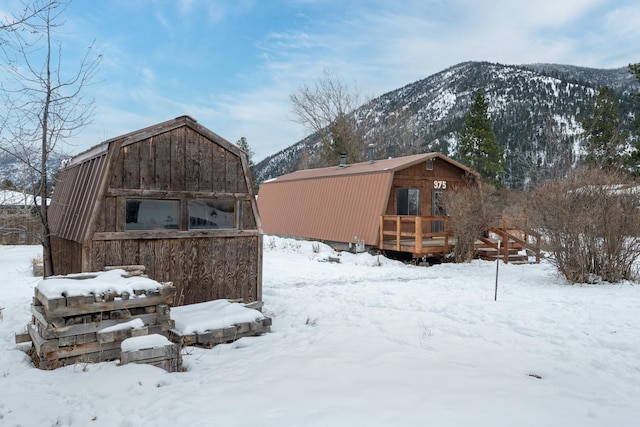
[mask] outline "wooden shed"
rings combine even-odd
[[[108,140],[76,156],[64,165],[59,174],[49,212],[54,275],[103,270],[105,266],[124,265],[144,265],[149,278],[163,282],[172,281],[177,289],[176,305],[189,304],[224,298],[253,302],[261,301],[262,259],[262,230],[251,182],[246,153],[233,144],[199,124],[187,115]]]
[[[318,240],[331,244],[335,249],[359,251],[377,249],[408,253],[415,257],[444,254],[449,251],[447,220],[441,201],[444,192],[478,178],[477,173],[458,162],[440,153],[434,152],[409,156],[351,164],[343,164],[332,167],[297,171],[262,183],[259,190],[258,204],[264,233]]]

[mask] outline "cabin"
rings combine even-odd
[[[433,152],[375,161],[371,153],[369,162],[347,164],[343,159],[339,166],[297,171],[262,183],[259,190],[258,205],[264,232],[270,234],[318,240],[328,243],[336,249],[356,251],[380,250],[406,254],[414,258],[442,255],[450,251],[450,246],[447,220],[442,201],[443,194],[447,191],[479,179],[478,174],[462,164],[440,153]]]
[[[191,304],[218,299],[238,300],[247,303],[260,303],[262,296],[262,230],[252,186],[246,153],[233,144],[199,124],[191,117],[184,116],[108,140],[66,161],[59,173],[49,211],[54,275],[98,271],[110,266],[142,265],[150,278],[160,282],[172,282],[176,288],[175,305]]]
[[[37,206],[41,205],[41,198],[30,195],[25,192],[21,192],[13,190],[5,189],[0,191],[0,244],[7,245],[31,245],[40,244],[40,238],[42,231],[42,225]]]

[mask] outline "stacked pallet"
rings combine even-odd
[[[171,316],[175,323],[175,328],[170,331],[170,340],[184,346],[198,346],[206,348],[211,348],[219,344],[229,343],[245,337],[258,336],[270,331],[272,319],[265,316],[257,309],[261,307],[261,302],[244,304],[239,301],[221,299],[178,307],[174,307],[171,312]]]
[[[32,321],[27,327],[27,333],[16,335],[16,342],[33,342],[35,361],[41,369],[51,369],[80,362],[99,362],[120,359],[122,341],[128,338],[154,334],[166,334],[175,326],[170,317],[169,307],[175,298],[176,290],[172,283],[161,283],[142,277],[132,277],[123,270],[114,270],[108,273],[90,273],[64,276],[65,284],[59,285],[54,281],[61,280],[60,276],[43,280],[37,285],[31,307]],[[101,274],[109,274],[107,281]]]

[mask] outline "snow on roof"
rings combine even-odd
[[[121,269],[110,270],[112,271],[73,274],[65,276],[55,276],[49,277],[39,282],[37,286],[38,290],[48,298],[54,298],[62,296],[75,296],[97,294],[102,294],[113,290],[118,295],[126,291],[133,296],[135,290],[143,291],[148,290],[152,291],[161,288],[162,284],[154,280],[140,276],[126,277],[127,273]]]
[[[187,335],[195,333],[202,333],[208,330],[212,330],[224,328],[238,323],[253,322],[257,319],[263,319],[264,315],[260,312],[256,310],[248,308],[241,304],[237,303],[232,303],[227,300],[215,300],[206,302],[176,307],[172,307],[170,313],[171,319],[175,321],[175,329],[179,331],[182,335]]]

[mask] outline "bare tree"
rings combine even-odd
[[[449,218],[450,231],[455,239],[454,253],[454,261],[458,263],[471,261],[475,252],[475,241],[489,226],[493,225],[497,217],[498,208],[493,201],[494,188],[490,185],[467,177],[467,185],[461,185],[446,192],[444,196],[444,206]]]
[[[82,91],[94,78],[101,56],[93,54],[91,45],[71,70],[64,66],[61,44],[55,37],[57,29],[63,25],[62,17],[68,4],[57,0],[38,0],[25,5],[21,18],[13,18],[11,30],[4,33],[4,43],[2,47],[2,64],[6,77],[0,87],[0,94],[4,99],[5,108],[2,112],[2,141],[0,148],[26,164],[32,173],[33,181],[41,202],[33,195],[43,228],[41,239],[43,250],[44,276],[53,275],[47,200],[48,196],[48,163],[50,154],[61,144],[89,122],[94,112],[93,100],[83,99]]]
[[[10,17],[6,17],[0,20],[0,45],[3,45],[7,43],[7,39],[1,36],[9,32],[18,31],[30,26],[30,20],[58,1],[52,0],[47,2],[40,2],[33,4],[23,4],[23,8],[17,15]]]
[[[634,266],[640,255],[640,224],[638,183],[619,172],[592,167],[577,169],[561,180],[549,181],[537,189],[531,197],[529,212],[532,225],[543,234],[546,247],[561,274],[571,283],[592,283],[600,281],[616,282],[634,277]]]
[[[422,137],[420,134],[420,123],[416,116],[408,109],[398,109],[383,116],[378,114],[374,108],[366,108],[365,110],[373,111],[369,116],[363,117],[358,117],[359,124],[365,135],[365,142],[368,144],[373,144],[376,149],[376,154],[381,158],[405,156],[416,154],[422,152]]]
[[[361,130],[353,114],[354,110],[360,105],[360,96],[357,89],[352,89],[329,71],[324,69],[323,76],[311,85],[304,85],[289,96],[295,120],[313,134],[318,135],[323,147],[321,163],[316,162],[316,166],[325,166],[337,163],[338,156],[345,153],[351,161],[359,161],[363,159],[366,153]]]

